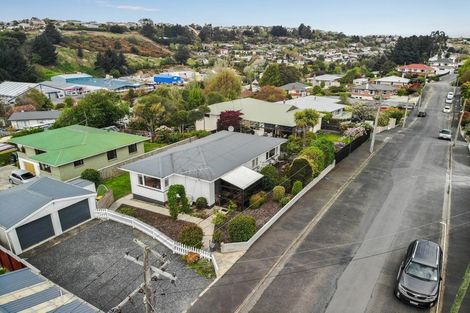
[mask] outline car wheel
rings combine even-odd
[[[12,184],[13,184],[13,182],[10,178],[9,180],[9,183]]]

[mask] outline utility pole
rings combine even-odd
[[[372,154],[374,150],[374,147],[376,134],[378,123],[379,116],[380,114],[382,99],[382,92],[380,92],[379,97],[379,102],[375,118],[373,130],[371,143],[370,148],[370,153]]]
[[[407,117],[407,113],[410,99],[410,98],[409,94],[407,100],[407,105],[405,107],[405,111],[403,123],[402,128],[405,128],[406,121]]]
[[[134,303],[132,297],[140,292],[144,292],[144,304],[146,313],[155,313],[155,293],[152,287],[151,282],[161,277],[168,278],[173,284],[176,280],[176,274],[171,274],[166,272],[166,269],[170,262],[166,260],[166,255],[163,255],[153,250],[147,245],[137,239],[132,240],[143,249],[143,262],[138,260],[138,258],[133,257],[126,253],[124,258],[133,262],[143,267],[144,271],[144,282],[120,303],[109,311],[109,313],[120,313],[123,306],[128,302]],[[152,254],[158,259],[160,263],[159,267],[150,266],[150,254]]]
[[[458,136],[462,121],[464,115],[465,107],[465,101],[461,94],[460,96],[459,94],[459,106],[460,114],[458,122],[456,129],[456,132],[453,139],[452,146],[455,146]],[[454,94],[456,94],[455,91],[455,87],[454,90]]]

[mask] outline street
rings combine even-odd
[[[419,237],[440,243],[445,229],[442,221],[447,222],[446,216],[454,214],[445,204],[446,180],[449,162],[449,141],[437,140],[439,129],[450,127],[451,115],[442,112],[447,92],[453,90],[449,83],[452,77],[444,77],[442,81],[430,84],[422,105],[427,110],[427,117],[416,119],[416,109],[408,119],[408,128],[383,133],[378,136],[379,142],[389,136],[387,144],[375,146],[379,150],[360,173],[339,196],[320,220],[285,257],[286,261],[274,263],[286,248],[282,241],[294,230],[299,234],[305,225],[305,221],[298,221],[297,226],[287,218],[282,218],[272,230],[279,241],[273,241],[268,231],[227,274],[239,276],[239,282],[225,276],[196,303],[190,312],[202,312],[212,303],[213,312],[279,312],[376,313],[417,312],[417,309],[401,302],[393,296],[397,271],[409,243]],[[316,212],[321,196],[319,188],[314,196],[306,196],[312,201],[302,201],[293,209]],[[468,188],[469,182],[463,180],[461,190],[452,194],[452,204],[464,201],[463,187]],[[458,260],[450,259],[449,264],[460,262],[465,271],[468,255],[464,252],[459,254]],[[450,232],[450,247],[454,245],[452,238],[459,229],[467,226],[461,225],[448,225]],[[468,173],[468,163],[461,166]],[[453,283],[458,290],[459,281]],[[265,281],[258,285],[252,282]],[[446,296],[446,302],[452,297]]]

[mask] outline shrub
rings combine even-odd
[[[301,181],[298,180],[294,182],[291,192],[294,196],[298,194],[303,188],[303,186],[302,181]]]
[[[212,241],[216,243],[220,243],[222,240],[223,236],[223,232],[221,230],[217,229],[218,230],[215,230],[213,234]]]
[[[304,184],[310,180],[312,176],[313,172],[310,164],[306,159],[302,158],[298,158],[293,161],[293,162],[290,167],[288,172],[288,176],[294,181],[298,180],[302,182],[302,184]]]
[[[395,108],[390,108],[383,112],[390,118],[395,118],[397,123],[398,124],[403,117],[404,116],[404,112],[402,110]]]
[[[315,178],[325,167],[325,154],[319,147],[315,146],[311,146],[302,150],[300,157],[306,159],[309,163],[313,172],[312,174]]]
[[[100,174],[97,170],[93,169],[85,169],[81,174],[81,178],[84,179],[88,180],[94,183],[97,188],[99,186],[101,182],[101,178]]]
[[[389,121],[390,117],[387,114],[383,113],[381,114],[380,115],[378,121],[378,126],[381,127],[385,127],[389,125]]]
[[[249,204],[249,208],[252,209],[256,209],[266,202],[267,198],[267,196],[265,192],[257,192],[259,193],[254,194],[250,197]]]
[[[230,222],[228,226],[228,230],[230,238],[232,242],[240,242],[249,240],[256,232],[256,221],[254,217],[247,215],[240,214],[234,217]]]
[[[318,148],[323,151],[324,155],[324,165],[326,166],[332,164],[335,159],[335,148],[334,143],[329,140],[325,138],[320,138],[311,142],[311,145]]]
[[[263,176],[262,181],[262,188],[265,190],[272,190],[273,187],[279,184],[280,180],[280,176],[278,171],[277,168],[272,165],[268,165],[263,168],[260,172]]]
[[[291,197],[289,196],[284,196],[280,201],[279,203],[280,207],[284,207],[291,199]]]
[[[285,195],[285,188],[282,186],[275,186],[273,189],[273,196],[272,196],[274,201],[279,202]]]
[[[197,253],[193,252],[190,252],[183,256],[183,258],[187,264],[193,264],[199,261],[200,257],[201,256]]]
[[[212,219],[212,223],[217,226],[223,224],[226,220],[226,215],[219,211],[217,211],[214,215]]]
[[[205,197],[198,197],[195,202],[196,208],[200,209],[207,208],[208,205],[207,200]]]
[[[190,208],[189,207],[189,202],[186,196],[185,189],[183,185],[175,184],[177,185],[171,185],[167,193],[169,210],[170,211],[170,215],[173,219],[177,219],[178,213],[189,213]]]
[[[202,247],[203,233],[203,231],[199,226],[195,225],[189,225],[185,227],[184,227],[181,232],[179,236],[179,242],[191,247],[200,248]]]
[[[137,216],[136,215],[135,210],[133,208],[127,207],[122,207],[117,210],[118,214],[119,213],[133,217]]]
[[[230,200],[228,205],[227,208],[228,213],[235,212],[233,211],[237,210],[237,205],[234,201]]]

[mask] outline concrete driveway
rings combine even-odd
[[[44,276],[102,310],[106,312],[118,304],[143,282],[143,272],[142,267],[124,259],[125,252],[142,260],[142,249],[132,242],[133,238],[137,238],[152,247],[160,253],[166,253],[171,263],[166,271],[177,274],[177,281],[174,285],[166,280],[159,280],[153,283],[156,293],[157,312],[181,312],[187,309],[192,301],[196,299],[200,292],[206,288],[211,281],[200,276],[187,267],[179,255],[174,255],[165,247],[158,242],[140,232],[129,227],[115,222],[94,220],[82,226],[80,230],[73,230],[54,240],[41,246],[27,255],[32,254],[27,260],[41,271]],[[142,295],[138,294],[134,299],[133,303],[128,303],[121,312],[144,312]],[[158,264],[152,259],[152,265]]]
[[[12,187],[12,184],[9,183],[9,175],[10,175],[12,171],[17,169],[18,168],[12,165],[5,165],[7,166],[0,167],[0,190],[4,190]]]

